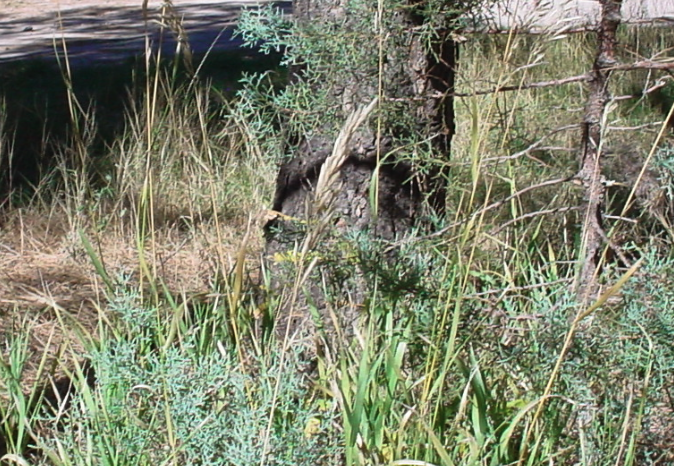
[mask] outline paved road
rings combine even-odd
[[[29,58],[53,59],[56,53],[63,56],[65,42],[69,60],[74,67],[81,63],[118,61],[143,52],[148,36],[155,50],[162,43],[162,54],[174,54],[177,44],[175,35],[170,29],[162,26],[173,17],[181,19],[191,47],[197,54],[205,52],[212,44],[216,50],[237,48],[241,42],[231,40],[232,27],[236,22],[242,8],[251,7],[270,2],[272,0],[239,0],[235,1],[211,0],[175,0],[173,13],[162,8],[162,2],[151,0],[147,9],[147,23],[144,18],[141,0],[103,0],[87,2],[78,1],[77,5],[89,3],[89,6],[62,7],[49,0],[35,1],[30,5],[31,0],[14,0],[21,8],[12,8],[12,0],[0,0],[4,4],[0,9],[0,62],[14,61]],[[290,1],[275,2],[286,11],[290,11]]]

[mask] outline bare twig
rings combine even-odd
[[[644,90],[642,93],[638,94],[626,95],[614,97],[613,98],[614,101],[619,101],[633,99],[638,98],[642,98],[647,95],[660,89],[668,85],[669,80],[663,79],[659,79],[654,85],[649,88]]]
[[[638,220],[631,218],[621,216],[611,215],[604,215],[604,218],[610,220],[614,220],[621,221],[633,224],[638,224]]]
[[[572,279],[568,278],[561,278],[563,279],[554,280],[549,282],[530,284],[532,285],[516,286],[508,287],[504,289],[503,288],[493,289],[476,293],[466,295],[466,298],[477,298],[497,294],[507,294],[507,293],[524,291],[557,285],[563,283],[567,283]]]
[[[576,123],[577,124],[572,124],[563,126],[555,129],[551,131],[529,146],[521,151],[510,155],[504,156],[487,158],[483,160],[483,163],[497,162],[517,159],[540,147],[545,140],[558,133],[572,129],[579,129],[581,125]]]
[[[492,89],[484,90],[466,93],[456,92],[450,95],[454,97],[469,97],[499,93],[532,89],[536,89],[559,86],[579,82],[587,82],[592,80],[594,76],[593,72],[583,73],[585,74],[560,79],[506,86],[498,86]],[[623,71],[646,70],[674,70],[674,60],[665,60],[661,61],[647,60],[642,60],[636,62],[625,64],[615,64],[609,67],[601,68],[606,71]],[[651,92],[663,86],[658,86],[646,91]]]
[[[647,60],[643,60],[627,64],[618,64],[606,69],[609,71],[622,71],[645,70],[674,70],[674,60],[668,60],[659,61]]]
[[[494,231],[489,233],[492,235],[495,235],[499,233],[504,229],[514,224],[530,218],[557,213],[562,213],[572,211],[580,210],[580,207],[576,206],[570,207],[562,207],[543,210],[532,212],[527,213],[515,218],[508,221],[501,225]]]
[[[481,90],[470,93],[462,93],[458,92],[451,94],[455,97],[470,97],[480,95],[494,94],[500,92],[517,91],[530,89],[534,89],[558,86],[583,81],[588,81],[591,77],[591,73],[586,73],[586,74],[565,78],[554,80],[545,81],[509,86],[499,86],[489,90]]]
[[[674,17],[670,16],[663,16],[649,19],[634,19],[622,22],[622,24],[633,26],[645,26],[668,27],[674,24]],[[489,29],[483,29],[471,30],[464,33],[466,36],[475,35],[508,35],[513,34],[513,30],[506,28],[493,28]],[[550,35],[550,30],[547,28],[528,28],[519,26],[516,33],[531,36],[543,36]],[[588,25],[588,26],[565,29],[563,32],[564,35],[577,34],[583,34],[596,32],[597,25]]]
[[[545,181],[541,183],[524,188],[517,192],[499,201],[493,203],[475,212],[469,217],[451,224],[430,234],[412,239],[407,239],[396,242],[390,247],[396,247],[411,242],[430,239],[439,237],[450,231],[458,226],[465,224],[489,211],[500,207],[511,200],[520,196],[532,190],[569,181],[574,177],[567,177],[565,178],[559,178]]]
[[[526,187],[499,201],[495,202],[484,208],[474,213],[471,217],[475,217],[480,216],[489,211],[500,207],[505,204],[511,200],[516,198],[532,190],[565,182],[569,181],[574,177],[566,177],[564,178],[560,178],[549,180],[533,185]]]
[[[655,122],[645,123],[645,124],[634,126],[608,126],[608,129],[614,131],[636,131],[646,129],[652,127],[659,127],[665,122],[661,121],[657,121]]]

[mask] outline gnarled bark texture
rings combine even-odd
[[[425,4],[412,1],[399,3],[392,9],[387,0],[384,12],[388,26],[397,30],[393,37],[384,30],[370,43],[357,44],[379,57],[370,69],[355,62],[353,73],[336,81],[328,77],[320,84],[331,90],[329,96],[343,121],[356,108],[366,105],[376,97],[380,98],[380,116],[386,127],[377,126],[376,116],[370,117],[370,124],[363,125],[352,139],[348,157],[340,172],[341,187],[334,202],[333,233],[366,232],[376,238],[391,240],[406,234],[430,208],[440,212],[444,211],[445,193],[444,167],[441,163],[424,163],[411,157],[403,141],[421,134],[426,140],[422,147],[431,149],[434,157],[448,158],[454,129],[453,93],[457,46],[451,37],[451,21],[448,14],[447,24],[436,27],[433,36],[423,35],[425,18],[421,11]],[[334,133],[326,130],[303,140],[294,154],[280,169],[273,209],[282,214],[267,225],[267,252],[270,257],[278,257],[302,240],[308,211],[321,167],[333,149]],[[294,15],[300,26],[320,24],[327,30],[346,31],[358,21],[344,0],[295,0]],[[362,294],[362,285],[343,289],[345,305],[331,313],[342,321],[339,325],[347,329],[357,317]],[[331,281],[319,264],[309,294],[319,309],[326,305],[321,295],[324,284]],[[307,320],[307,313],[299,306],[295,306],[295,314],[283,316],[282,322],[300,325]],[[375,184],[377,188],[376,219],[370,202]],[[341,287],[351,277],[338,277]],[[378,183],[373,183],[373,176],[378,176]],[[274,280],[283,281],[281,273]],[[431,51],[426,48],[428,43],[432,44]]]

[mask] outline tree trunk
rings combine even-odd
[[[578,280],[577,295],[580,303],[585,304],[595,296],[597,287],[597,276],[599,271],[602,246],[606,237],[603,230],[602,221],[605,192],[604,180],[602,176],[602,155],[603,145],[602,134],[603,128],[602,124],[609,100],[608,84],[611,70],[617,63],[615,58],[616,32],[621,20],[620,8],[623,0],[601,0],[602,14],[598,34],[598,50],[593,67],[589,96],[583,123],[579,179],[584,186],[585,216],[580,257],[582,264]]]
[[[432,40],[423,35],[424,16],[421,12],[422,5],[412,2],[391,6],[387,0],[378,13],[388,29],[382,27],[373,34],[371,43],[355,44],[378,57],[367,66],[353,62],[353,72],[339,73],[336,79],[324,72],[320,81],[322,89],[330,89],[328,97],[338,112],[337,120],[344,121],[351,112],[379,98],[379,105],[367,124],[363,124],[352,138],[347,150],[348,155],[339,172],[340,188],[335,197],[330,225],[331,234],[361,232],[378,239],[391,240],[403,236],[432,209],[439,213],[444,212],[445,182],[444,164],[413,159],[408,140],[421,135],[426,143],[417,142],[415,148],[430,148],[433,157],[448,159],[454,128],[453,98],[457,45],[450,37],[451,20],[435,28]],[[335,135],[327,124],[312,136],[300,135],[301,142],[292,157],[280,167],[273,210],[280,214],[266,226],[268,255],[277,261],[300,244],[311,227],[311,206],[315,201],[315,187],[323,164],[333,150]],[[293,13],[299,29],[314,32],[320,27],[328,37],[335,34],[362,33],[363,25],[358,23],[366,14],[351,11],[343,0],[295,0]],[[349,305],[337,310],[343,326],[349,327],[358,314],[356,310],[364,298],[362,283],[349,290],[341,289]],[[312,304],[321,309],[326,306],[321,295],[324,283],[331,281],[319,262],[310,284]],[[303,306],[293,304],[288,308],[296,308],[298,314],[284,317],[294,327],[307,319]],[[301,71],[296,70],[295,80],[305,79]],[[283,283],[282,274],[276,273],[275,281]],[[432,50],[423,48],[430,42]]]

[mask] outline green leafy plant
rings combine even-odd
[[[60,464],[188,464],[235,465],[260,463],[264,457],[268,465],[321,464],[336,453],[331,424],[333,416],[328,412],[321,413],[311,404],[306,387],[295,370],[298,356],[290,355],[285,359],[286,365],[281,367],[273,355],[250,361],[244,367],[217,341],[205,349],[197,327],[186,331],[175,344],[167,347],[157,346],[157,332],[166,328],[157,320],[160,310],[140,307],[134,295],[120,294],[112,307],[121,320],[115,338],[105,340],[90,356],[96,382],[93,388],[81,383],[67,419],[63,420],[63,428],[53,441],[45,443],[51,457],[57,457]],[[270,422],[272,432],[265,443],[261,434]],[[312,427],[311,433],[304,432],[309,423]],[[275,390],[277,379],[281,379],[280,388]],[[277,400],[271,408],[274,394]]]

